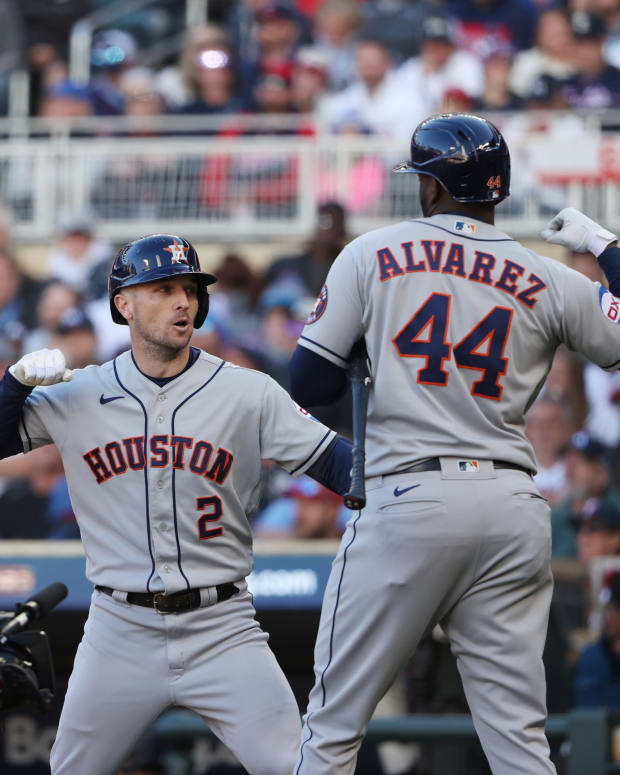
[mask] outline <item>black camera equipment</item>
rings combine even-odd
[[[0,711],[35,703],[43,711],[52,700],[55,690],[55,681],[51,653],[46,633],[39,630],[24,630],[28,625],[44,616],[63,600],[67,596],[68,590],[64,584],[56,582],[33,596],[24,604],[17,604],[15,612],[0,612]]]

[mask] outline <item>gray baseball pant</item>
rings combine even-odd
[[[315,684],[310,694],[295,775],[347,775],[354,772],[358,748],[374,708],[412,654],[421,638],[439,622],[450,639],[476,729],[494,775],[551,775],[555,772],[544,731],[546,716],[546,686],[542,659],[552,590],[549,507],[528,475],[517,470],[495,470],[490,461],[480,461],[479,472],[460,472],[457,459],[441,458],[442,471],[376,477],[367,481],[367,507],[350,518],[326,588],[315,651]]]
[[[161,615],[152,609],[123,603],[95,590],[70,680],[50,761],[52,775],[116,775],[122,762],[149,725],[169,706],[182,706],[198,713],[252,775],[291,775],[300,741],[300,714],[292,690],[267,644],[267,637],[255,619],[251,597],[244,582],[242,591],[231,599],[186,613]]]

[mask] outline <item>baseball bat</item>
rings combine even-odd
[[[352,395],[352,415],[353,437],[351,481],[349,492],[343,496],[344,505],[350,510],[360,510],[366,505],[365,480],[365,443],[368,397],[369,389],[371,380],[367,365],[367,352],[364,337],[356,342],[351,351],[350,376]]]

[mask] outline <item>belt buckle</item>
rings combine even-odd
[[[156,612],[161,615],[166,615],[170,611],[161,610],[158,606],[160,601],[166,597],[166,594],[162,592],[158,592],[153,594],[153,606]]]

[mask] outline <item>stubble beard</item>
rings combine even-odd
[[[152,331],[148,326],[144,325],[138,316],[135,316],[133,328],[135,335],[139,336],[142,341],[143,349],[152,357],[156,360],[164,362],[172,361],[178,356],[181,351],[187,347],[192,335],[192,329],[189,330],[183,343],[171,342],[166,340],[164,336],[157,336],[157,333]]]

